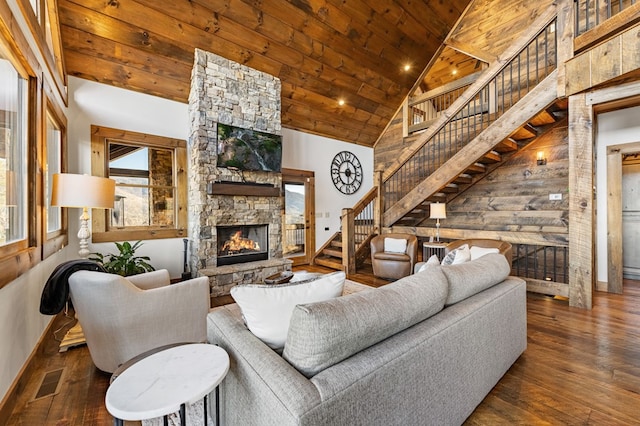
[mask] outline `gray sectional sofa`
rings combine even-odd
[[[457,425],[464,421],[526,348],[526,288],[523,280],[509,276],[510,267],[503,255],[491,254],[461,265],[435,266],[380,288],[368,290],[318,303],[297,306],[294,310],[284,350],[281,356],[250,333],[239,316],[224,308],[214,309],[208,316],[208,340],[227,350],[231,360],[230,371],[221,385],[221,412],[224,425]]]

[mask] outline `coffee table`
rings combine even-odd
[[[163,350],[148,356],[129,367],[116,378],[107,390],[106,399],[106,407],[110,414],[114,416],[114,425],[123,425],[123,421],[136,421],[164,416],[166,425],[166,415],[180,411],[181,425],[185,425],[185,405],[194,403],[204,398],[205,424],[207,420],[207,395],[216,389],[216,425],[219,425],[219,401],[218,386],[227,374],[229,367],[229,358],[227,353],[218,346],[206,344],[186,344]]]

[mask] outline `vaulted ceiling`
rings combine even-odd
[[[441,45],[471,0],[179,0],[169,1],[147,0],[58,0],[65,62],[67,74],[187,103],[194,47],[212,52],[280,78],[282,82],[282,126],[372,147],[400,106],[402,101],[433,57],[441,54]]]

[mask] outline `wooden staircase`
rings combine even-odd
[[[313,263],[333,269],[338,270],[344,270],[343,259],[343,237],[342,232],[336,232],[315,255]],[[355,231],[354,236],[357,249],[355,255],[357,266],[361,266],[370,256],[370,240],[375,235],[368,231],[369,228],[360,224],[356,221]]]
[[[314,255],[314,263],[351,273],[355,272],[357,263],[369,257],[369,240],[384,228],[401,225],[405,229],[414,229],[429,217],[429,205],[433,202],[449,202],[501,164],[514,153],[552,128],[566,113],[567,105],[557,99],[557,89],[555,8],[549,7],[521,37],[497,60],[423,132],[414,137],[408,149],[400,153],[393,165],[377,175],[377,183],[353,209],[343,209],[342,232],[336,234]],[[376,205],[368,214],[372,222],[358,230],[358,220],[362,211],[371,208],[372,203]],[[537,47],[549,40],[554,44],[543,49]],[[513,84],[504,82],[514,76]],[[542,54],[530,56],[530,50]]]
[[[449,182],[426,196],[422,202],[398,219],[393,226],[420,226],[430,217],[430,204],[437,202],[446,203],[450,202],[461,194],[467,189],[498,167],[519,150],[533,142],[555,127],[567,114],[568,105],[566,100],[556,100],[521,125],[508,136],[479,158],[472,162]]]

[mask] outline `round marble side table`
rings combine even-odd
[[[114,425],[122,425],[124,421],[136,421],[165,416],[180,410],[181,424],[185,425],[185,405],[194,403],[204,398],[205,414],[205,426],[207,418],[206,410],[208,394],[216,389],[216,425],[219,424],[218,386],[227,374],[229,367],[229,356],[221,347],[208,344],[187,344],[174,347],[152,354],[129,367],[116,378],[107,390],[106,399],[106,407],[110,414],[114,416]]]

